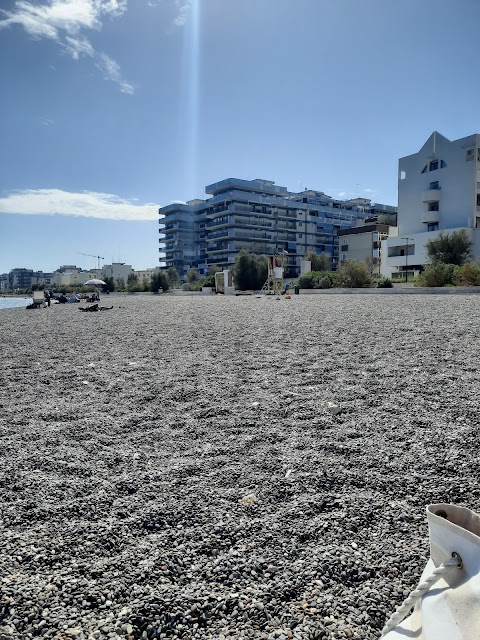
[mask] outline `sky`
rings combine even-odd
[[[66,263],[89,269],[98,261],[82,254],[100,255],[105,263],[120,261],[141,269],[158,265],[158,207],[203,196],[205,186],[228,177],[270,179],[292,191],[315,188],[337,198],[364,197],[386,204],[397,204],[398,158],[417,152],[435,129],[451,140],[480,132],[480,84],[478,80],[480,0],[215,0],[0,0],[0,274],[18,266],[49,272]]]

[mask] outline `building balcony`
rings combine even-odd
[[[437,211],[430,211],[423,213],[421,216],[421,222],[427,224],[434,223],[438,223],[439,221],[439,212]]]
[[[437,202],[440,201],[441,197],[441,190],[439,189],[428,189],[430,190],[423,191],[422,194],[422,202],[427,203]]]

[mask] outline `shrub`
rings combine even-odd
[[[298,280],[298,286],[303,289],[325,288],[329,288],[333,285],[335,275],[331,272],[317,272],[313,271],[305,274],[301,276]]]
[[[332,282],[329,276],[323,276],[318,282],[318,283],[315,288],[322,289],[327,289],[332,287]]]
[[[392,281],[388,278],[381,278],[377,283],[377,288],[392,288],[393,286]]]
[[[425,270],[419,275],[415,286],[422,287],[442,287],[452,283],[452,279],[455,268],[453,264],[436,263],[427,266]]]
[[[460,286],[480,286],[480,270],[479,265],[473,262],[463,264],[462,266],[456,268],[453,274],[452,281],[455,285]]]
[[[213,272],[212,274],[208,275],[203,279],[202,283],[202,287],[210,287],[214,288],[215,286],[215,276]]]
[[[331,258],[328,253],[324,252],[317,254],[313,251],[309,251],[305,256],[305,259],[311,261],[311,268],[313,272],[328,271],[331,267]]]
[[[336,273],[336,276],[339,286],[346,288],[361,288],[369,286],[371,283],[371,277],[368,271],[367,265],[363,262],[352,260],[348,260],[342,264]]]

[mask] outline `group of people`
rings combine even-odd
[[[50,306],[52,300],[56,300],[58,303],[63,304],[71,302],[77,303],[83,301],[89,303],[93,303],[97,301],[100,301],[100,297],[98,293],[94,292],[90,294],[78,294],[72,295],[69,299],[63,292],[59,296],[55,296],[53,290],[45,290],[44,295],[45,301],[48,306]]]

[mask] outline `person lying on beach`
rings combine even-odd
[[[113,305],[110,307],[100,306],[96,303],[90,305],[86,307],[79,307],[79,311],[90,312],[102,311],[107,310],[113,309]]]

